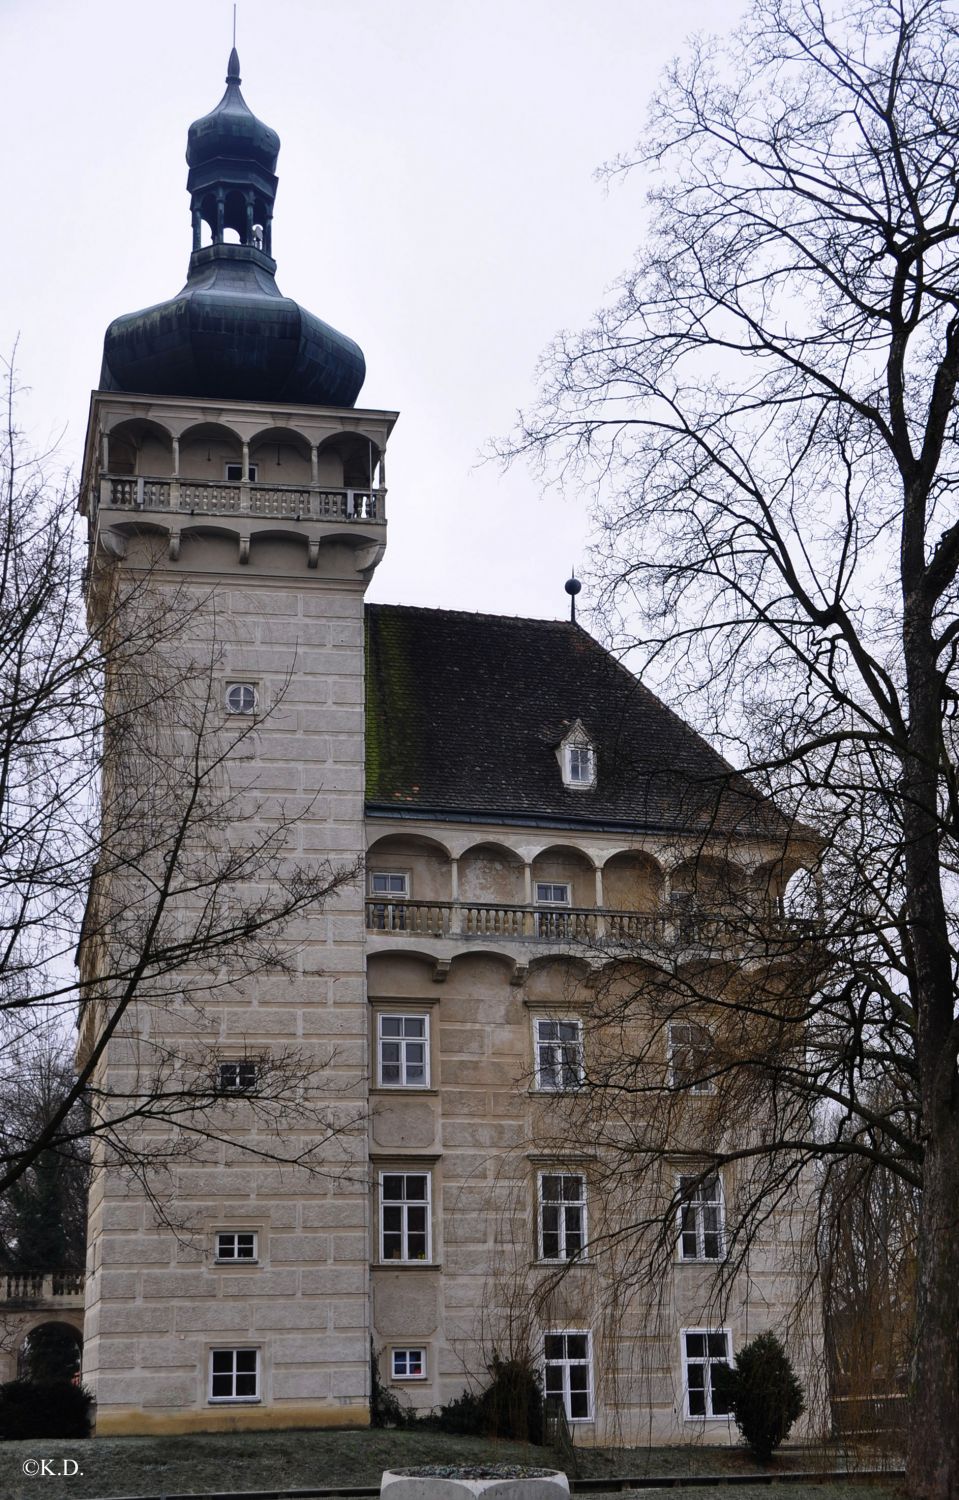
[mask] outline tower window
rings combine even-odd
[[[235,682],[227,685],[225,696],[225,702],[228,713],[249,715],[254,713],[257,705],[257,693],[255,685],[249,682]]]
[[[428,1017],[391,1014],[381,1014],[378,1018],[378,1081],[381,1086],[426,1088],[429,1084],[429,1061],[428,1057],[429,1031]]]
[[[258,1071],[256,1062],[247,1058],[219,1062],[217,1074],[217,1091],[221,1093],[243,1093],[250,1092],[256,1088]]]

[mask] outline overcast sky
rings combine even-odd
[[[586,554],[589,520],[583,499],[543,497],[529,472],[476,465],[485,441],[510,429],[516,409],[531,399],[538,357],[557,330],[584,324],[632,258],[644,218],[644,184],[637,175],[609,190],[593,178],[595,169],[639,138],[649,97],[665,64],[697,28],[727,29],[742,9],[735,0],[484,0],[239,0],[237,41],[247,104],[281,135],[274,243],[280,289],[361,343],[369,372],[358,404],[401,411],[389,454],[389,545],[369,592],[373,599],[549,617],[566,612],[563,581]],[[222,97],[233,6],[225,0],[2,0],[0,7],[7,228],[0,239],[4,290],[0,349],[20,333],[20,376],[32,389],[22,411],[37,441],[62,430],[63,457],[75,465],[82,447],[89,392],[98,379],[104,329],[113,317],[175,295],[184,282],[191,238],[184,155],[187,126]]]

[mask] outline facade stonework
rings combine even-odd
[[[295,916],[277,936],[273,964],[202,953],[148,1000],[135,1001],[101,1056],[96,1077],[108,1101],[172,1057],[179,1069],[204,1056],[221,1072],[204,1133],[189,1141],[183,1123],[136,1122],[135,1145],[158,1165],[133,1172],[114,1146],[99,1147],[90,1204],[83,1377],[95,1394],[98,1434],[367,1424],[371,1354],[403,1403],[424,1411],[481,1379],[494,1354],[532,1357],[581,1441],[729,1440],[728,1419],[711,1409],[710,1369],[763,1327],[784,1325],[796,1300],[802,1195],[772,1219],[745,1272],[716,1294],[724,1199],[737,1191],[733,1173],[700,1183],[657,1293],[639,1282],[624,1296],[617,1251],[600,1249],[625,1218],[582,1112],[590,1049],[606,1045],[591,1023],[611,977],[665,942],[707,961],[716,929],[689,925],[709,895],[735,890],[740,907],[779,909],[786,880],[803,863],[773,812],[715,754],[575,625],[366,605],[366,589],[386,545],[385,449],[397,414],[350,406],[363,375],[360,350],[277,292],[269,250],[277,140],[245,107],[234,52],[222,104],[190,130],[194,246],[188,285],[176,300],[110,325],[101,384],[91,403],[81,503],[90,528],[92,627],[105,633],[143,607],[163,624],[136,671],[180,684],[155,702],[155,757],[121,742],[107,750],[107,789],[187,763],[192,722],[225,751],[208,778],[222,809],[205,834],[218,851],[283,830],[274,871],[325,862],[346,875],[321,910]],[[100,1047],[115,969],[110,922],[91,920],[80,951],[89,997],[80,1024],[80,1057]],[[299,1090],[266,1114],[255,1102],[259,1075],[277,1059],[302,1074]],[[677,1164],[716,1148],[698,1135],[693,1097],[686,1140],[677,1140]],[[191,921],[197,896],[185,893],[179,914]],[[677,1066],[663,1041],[662,1071]]]

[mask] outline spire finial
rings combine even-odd
[[[238,84],[241,82],[239,57],[235,45],[231,51],[228,63],[228,71],[226,77],[227,84],[234,83]]]
[[[581,590],[582,585],[575,574],[575,568],[573,568],[571,576],[564,585],[564,589],[570,597],[570,622],[576,624],[576,597]]]

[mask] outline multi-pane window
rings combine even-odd
[[[587,1331],[547,1332],[544,1337],[544,1393],[547,1400],[562,1400],[568,1421],[588,1421],[592,1415],[592,1381],[590,1335]]]
[[[595,765],[593,749],[588,745],[582,744],[571,744],[566,747],[566,779],[569,785],[586,787],[592,785],[595,778]]]
[[[392,1379],[398,1380],[426,1379],[426,1356],[425,1351],[422,1347],[410,1348],[393,1348],[391,1360]]]
[[[724,1255],[724,1208],[721,1179],[717,1173],[706,1176],[681,1176],[678,1182],[681,1200],[680,1215],[680,1258],[685,1261],[721,1260]]]
[[[217,1088],[220,1093],[239,1093],[253,1091],[257,1084],[257,1064],[255,1060],[245,1059],[236,1059],[219,1062],[217,1073]]]
[[[548,905],[569,906],[569,882],[536,882],[536,903],[542,905]]]
[[[552,1091],[565,1091],[579,1088],[583,1079],[583,1060],[582,1027],[580,1020],[563,1020],[537,1019],[534,1023],[535,1077],[537,1089]]]
[[[430,1257],[431,1238],[430,1229],[430,1174],[421,1172],[385,1172],[380,1175],[381,1257],[382,1261],[428,1261]]]
[[[404,903],[408,900],[410,892],[410,878],[407,872],[373,871],[369,875],[369,888],[370,896],[377,899],[369,905],[368,925],[374,929],[387,931],[406,930],[408,913]]]
[[[257,1235],[255,1231],[218,1231],[215,1237],[215,1257],[218,1262],[239,1263],[249,1263],[257,1261]]]
[[[429,1026],[428,1017],[390,1014],[379,1014],[377,1023],[378,1081],[381,1086],[414,1087],[427,1087],[429,1083],[429,1066],[428,1062]]]
[[[211,1350],[210,1365],[210,1401],[259,1400],[259,1350],[255,1348],[231,1348]]]
[[[731,1363],[729,1330],[714,1330],[694,1329],[682,1331],[683,1374],[686,1397],[686,1415],[690,1417],[726,1417],[729,1413],[728,1405],[716,1389],[716,1369]]]
[[[711,1033],[706,1025],[696,1022],[672,1022],[668,1029],[669,1069],[670,1082],[672,1086],[685,1089],[692,1093],[713,1093],[713,1084],[711,1074],[714,1068],[714,1059]]]
[[[225,696],[225,704],[229,713],[249,715],[254,713],[257,702],[256,685],[250,682],[235,682],[227,685]]]
[[[540,1177],[540,1256],[545,1261],[567,1261],[583,1255],[586,1243],[586,1198],[585,1179],[582,1175],[566,1173],[543,1173]]]

